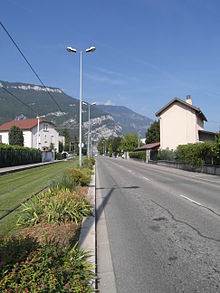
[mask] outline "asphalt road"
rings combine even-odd
[[[220,292],[220,177],[190,172],[125,160],[100,157],[97,160],[97,173],[96,191],[98,204],[97,209],[97,261],[99,282],[98,287],[101,293],[114,292],[124,293],[135,292],[148,292],[152,293],[169,292]]]

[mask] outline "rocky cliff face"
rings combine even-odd
[[[15,83],[0,81],[0,124],[15,119],[15,118],[20,119],[31,118],[36,117],[36,113],[55,123],[57,129],[61,134],[64,129],[67,129],[72,137],[78,137],[79,129],[79,117],[78,113],[79,105],[79,100],[66,95],[63,91],[57,88],[49,87],[46,88],[36,85],[20,83]],[[97,143],[101,137],[109,138],[111,136],[122,136],[122,129],[119,123],[115,122],[114,118],[109,114],[96,107],[93,107],[91,113],[91,120],[92,138],[94,143]],[[88,125],[88,107],[83,106],[83,135],[84,141],[87,141]],[[57,105],[51,99],[47,91],[52,95],[62,110],[57,109]],[[12,93],[14,97],[2,89],[5,88]]]
[[[141,137],[145,137],[146,132],[153,120],[145,116],[139,114],[126,107],[122,106],[99,105],[98,105],[98,108],[108,113],[114,118],[115,122],[121,125],[122,131],[123,134],[128,133],[137,133],[139,132]]]

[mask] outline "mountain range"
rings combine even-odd
[[[14,82],[0,81],[0,124],[15,119],[33,118],[37,115],[42,116],[55,123],[57,129],[61,134],[63,129],[68,129],[71,136],[78,136],[79,106],[79,100],[64,93],[60,88],[48,87],[47,88],[37,85],[18,82]],[[123,106],[114,106],[99,105],[91,107],[91,124],[93,141],[97,142],[102,136],[106,138],[113,136],[121,136],[128,132],[138,132],[139,130],[141,136],[144,137],[147,129],[152,121],[150,118],[138,114]],[[88,106],[83,105],[82,117],[83,123],[83,135],[87,138],[88,122]]]

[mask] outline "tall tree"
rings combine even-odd
[[[65,142],[64,149],[65,151],[69,151],[70,141],[70,135],[68,129],[65,128],[63,131],[62,135],[65,137]]]
[[[9,144],[11,145],[15,145],[24,146],[24,139],[22,130],[18,127],[16,126],[12,126],[9,131]]]
[[[121,150],[126,151],[132,151],[136,148],[138,147],[138,135],[136,134],[131,133],[131,134],[128,133],[126,134],[125,135],[121,141],[120,146]]]
[[[146,141],[145,139],[146,144],[154,143],[156,142],[160,142],[160,124],[159,119],[158,121],[154,121],[148,129],[146,133]]]
[[[120,153],[120,145],[122,138],[120,137],[110,137],[108,140],[107,144],[108,146],[108,151],[111,153]]]
[[[105,150],[107,153],[107,140],[103,137],[101,137],[98,143],[97,148],[100,155],[101,153],[101,155],[105,153]]]

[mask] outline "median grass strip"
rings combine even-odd
[[[22,202],[33,195],[37,192],[48,186],[53,180],[57,180],[63,176],[63,173],[66,169],[77,166],[78,162],[77,160],[71,160],[45,166],[44,166],[19,172],[7,174],[0,177],[0,187],[1,185],[0,194],[0,217],[2,216]],[[15,234],[18,228],[15,224],[18,219],[18,215],[19,209],[18,209],[0,221],[0,236],[11,233]]]
[[[81,184],[85,185],[85,178],[92,172],[85,168],[81,169],[71,168],[62,175],[59,180],[55,180],[49,190],[41,193],[26,203],[22,205],[22,209],[18,223],[22,228],[17,236],[11,236],[0,238],[0,292],[93,292],[93,286],[95,278],[93,270],[93,265],[87,261],[89,253],[78,249],[78,242],[80,226],[84,216],[85,217],[91,214],[91,206],[84,194],[86,187],[81,187]]]

